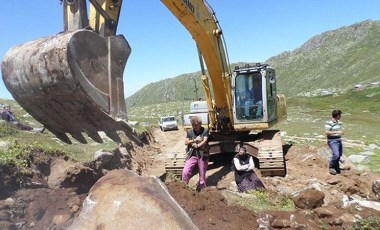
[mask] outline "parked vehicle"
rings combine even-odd
[[[164,117],[160,117],[159,122],[160,129],[164,132],[168,130],[178,130],[178,126],[177,121],[175,117],[176,116],[166,116]]]

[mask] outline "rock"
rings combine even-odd
[[[16,202],[15,201],[14,199],[9,197],[10,198],[5,199],[5,204],[8,205],[12,205]]]
[[[380,199],[380,178],[378,179],[376,179],[372,184],[372,190],[374,194],[375,194],[378,199]]]
[[[347,159],[350,161],[354,163],[365,163],[369,161],[369,158],[370,157],[361,155],[357,155],[353,154],[355,155],[350,155]]]
[[[354,195],[350,195],[349,198],[349,199],[356,200],[363,200],[362,197],[356,194],[352,194]]]
[[[331,156],[332,152],[331,154],[331,149],[327,146],[323,148],[320,148],[318,151],[318,155],[323,157],[323,158],[328,160]]]
[[[14,230],[18,229],[16,225],[10,222],[2,220],[0,220],[0,229],[5,229]]]
[[[12,198],[8,198],[4,200],[0,200],[0,210],[5,209],[7,209],[15,203],[14,199]]]
[[[5,141],[1,140],[0,143],[0,149],[2,150],[6,150],[10,144],[10,142],[9,141]]]
[[[366,152],[362,152],[358,153],[358,155],[371,156],[376,154],[372,151],[364,151]]]
[[[354,200],[356,199],[351,200],[345,195],[343,198],[343,207],[345,208],[351,205],[358,205],[364,207],[375,209],[375,210],[380,211],[380,202],[371,201],[363,200]]]
[[[95,152],[95,156],[94,157],[96,161],[100,161],[103,163],[101,164],[106,164],[113,158],[114,154],[104,150],[99,150]]]
[[[329,210],[329,208],[324,207],[320,207],[315,209],[314,210],[316,214],[317,214],[319,218],[326,218],[331,217],[333,216],[333,212]]]
[[[257,222],[259,226],[259,230],[269,230],[270,228],[270,222],[272,222],[274,217],[272,215],[264,213],[260,213],[259,216],[256,221],[257,221]]]
[[[355,194],[360,194],[365,195],[361,193],[363,193],[363,189],[359,186],[355,184],[343,184],[341,188],[343,192],[351,196]]]
[[[311,188],[318,191],[322,191],[320,184],[316,182],[314,182],[311,184]]]
[[[56,225],[60,225],[68,221],[71,217],[72,216],[68,214],[65,214],[61,215],[55,215],[53,218],[53,223]]]
[[[127,157],[130,159],[132,157],[130,152],[124,147],[119,147],[118,149],[122,155],[122,156]]]
[[[238,189],[235,181],[233,181],[230,183],[229,190],[230,190],[234,192],[238,192]]]
[[[0,220],[10,221],[10,213],[8,211],[4,210],[0,210]]]
[[[74,219],[72,224],[68,229],[77,230],[86,229],[150,229],[197,229],[187,214],[168,192],[165,185],[156,177],[142,177],[137,175],[131,171],[123,169],[111,171],[97,181],[90,191],[83,205],[81,213]]]
[[[345,163],[340,163],[340,166],[339,166],[341,170],[350,170],[351,168],[351,166]]]
[[[293,226],[293,224],[291,225],[292,229],[299,230],[305,230],[310,228],[304,224],[295,223]]]
[[[303,209],[313,209],[317,207],[321,207],[324,202],[325,195],[323,192],[311,189],[306,189],[308,190],[301,191],[299,195],[295,196],[293,199],[293,201],[296,207]]]
[[[353,223],[359,220],[352,215],[353,214],[348,213],[344,213],[344,214],[337,218],[340,220],[337,222],[348,223]]]
[[[275,219],[271,224],[272,227],[275,228],[286,228],[290,227],[291,224],[289,220],[285,219]]]
[[[81,208],[77,205],[73,205],[71,206],[70,207],[70,212],[75,213]]]
[[[341,183],[341,180],[336,177],[331,177],[333,178],[328,178],[330,179],[326,180],[327,183],[331,185],[335,185]]]
[[[365,150],[371,150],[369,151],[374,150],[380,148],[375,144],[371,144],[367,146],[366,145]]]

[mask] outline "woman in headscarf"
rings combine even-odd
[[[246,153],[246,148],[244,147],[240,147],[237,154],[235,156],[233,160],[233,162],[235,170],[235,181],[237,185],[239,193],[240,192],[245,192],[249,190],[255,190],[261,188],[265,189],[265,187],[261,180],[258,177],[254,171],[255,165],[253,159],[254,158]]]

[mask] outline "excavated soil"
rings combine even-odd
[[[291,229],[347,229],[352,223],[355,216],[366,217],[372,215],[380,217],[380,212],[373,209],[358,207],[342,208],[342,199],[343,195],[360,197],[372,200],[377,200],[371,189],[372,182],[380,178],[378,174],[355,170],[351,164],[351,170],[343,170],[341,175],[332,176],[328,174],[328,148],[315,148],[307,145],[299,146],[285,146],[285,156],[288,173],[287,177],[263,177],[257,172],[262,179],[267,189],[268,194],[275,196],[280,193],[287,194],[294,196],[306,188],[318,188],[325,194],[323,211],[297,208],[292,211],[253,211],[242,207],[233,202],[238,197],[248,197],[234,191],[233,175],[230,169],[231,154],[210,162],[207,178],[208,187],[200,192],[194,190],[197,180],[197,174],[190,180],[190,188],[170,177],[165,174],[164,167],[165,158],[168,154],[184,151],[184,144],[185,132],[180,130],[165,132],[156,129],[145,137],[149,144],[142,147],[129,143],[115,151],[115,155],[121,158],[102,165],[97,161],[84,163],[80,166],[75,162],[70,161],[64,156],[59,154],[48,156],[39,152],[30,153],[26,158],[30,169],[21,171],[14,165],[0,165],[0,229],[66,229],[72,222],[73,218],[79,215],[82,207],[82,203],[91,187],[99,178],[110,170],[120,168],[128,168],[143,176],[156,176],[161,178],[167,186],[170,193],[184,209],[199,229],[259,229]],[[66,178],[61,178],[58,174],[59,170],[51,171],[49,166],[61,162],[68,165],[75,165],[73,172],[66,173]],[[131,159],[122,159],[126,152],[130,153]],[[261,226],[270,226],[265,228]]]

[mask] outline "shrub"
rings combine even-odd
[[[368,217],[360,220],[360,221],[354,223],[349,229],[350,230],[375,230],[379,229],[380,224],[380,220],[374,216],[372,215]]]

